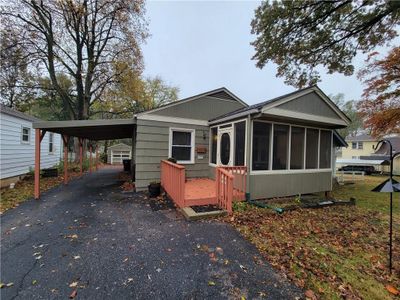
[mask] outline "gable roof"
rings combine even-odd
[[[371,136],[367,134],[359,134],[361,135],[351,136],[346,137],[346,141],[352,142],[365,141],[377,141],[377,139],[376,139]]]
[[[0,112],[17,118],[33,122],[41,121],[41,120],[35,117],[28,115],[17,110],[11,108],[1,103],[0,104]]]
[[[347,123],[350,123],[351,121],[337,106],[317,85],[312,86],[301,89],[295,91],[278,97],[261,102],[223,115],[213,119],[209,120],[210,123],[216,123],[227,120],[232,119],[246,115],[260,113],[264,110],[274,107],[293,100],[298,98],[309,93],[314,92],[318,94],[336,113],[342,119]]]
[[[205,96],[211,97],[229,100],[233,100],[238,102],[244,106],[244,107],[248,107],[248,104],[235,95],[226,88],[225,87],[221,87],[221,88],[216,89],[179,100],[160,106],[156,108],[139,113],[135,116],[145,115],[146,114],[155,112],[170,107],[198,99],[202,97],[207,97]]]
[[[130,148],[133,146],[130,146],[124,143],[119,143],[108,147],[108,149],[110,149],[118,147],[123,147]]]

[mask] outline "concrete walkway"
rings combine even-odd
[[[1,215],[1,282],[14,284],[1,289],[1,299],[66,299],[73,293],[76,299],[203,299],[244,298],[293,299],[304,295],[299,289],[278,275],[272,267],[261,259],[257,250],[228,225],[213,221],[203,222],[186,222],[175,210],[152,211],[144,194],[130,194],[122,193],[117,180],[119,169],[101,169],[95,173],[73,181],[67,187],[61,186],[43,194],[40,201],[31,200]]]

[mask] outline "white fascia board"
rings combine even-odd
[[[342,119],[340,120],[332,118],[319,116],[312,114],[303,113],[276,108],[263,108],[262,111],[263,114],[273,115],[276,116],[292,118],[302,120],[320,122],[318,123],[323,123],[335,125],[345,126],[349,125]]]
[[[151,115],[145,114],[147,115],[137,115],[137,119],[140,120],[145,120],[163,122],[173,123],[184,124],[196,125],[203,126],[208,126],[208,122],[205,120],[192,119],[186,118],[175,117],[165,116],[155,115]]]

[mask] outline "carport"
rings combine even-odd
[[[71,137],[78,137],[80,148],[80,176],[83,172],[83,145],[85,140],[90,141],[108,140],[128,138],[134,139],[136,128],[136,120],[132,118],[133,119],[114,119],[92,120],[53,121],[36,122],[32,123],[35,130],[35,156],[34,195],[35,199],[40,199],[40,160],[41,142],[46,133],[49,132],[57,133],[61,135],[63,140],[64,156],[64,184],[68,184],[68,143]],[[92,160],[92,150],[90,145],[90,163]],[[96,149],[96,157],[98,149]]]

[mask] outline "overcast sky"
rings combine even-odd
[[[147,16],[150,22],[149,29],[151,36],[143,48],[146,76],[154,76],[159,75],[170,84],[180,87],[180,99],[213,89],[224,86],[250,105],[293,91],[293,87],[285,85],[282,78],[276,78],[276,65],[271,63],[261,70],[255,67],[255,61],[251,60],[255,50],[249,43],[255,39],[250,32],[250,24],[255,9],[260,2],[205,2],[169,2],[149,1],[147,5]],[[322,81],[318,85],[327,94],[344,93],[346,100],[359,99],[362,92],[362,86],[355,76],[350,77],[322,74]],[[362,66],[364,57],[357,57],[355,66]]]

